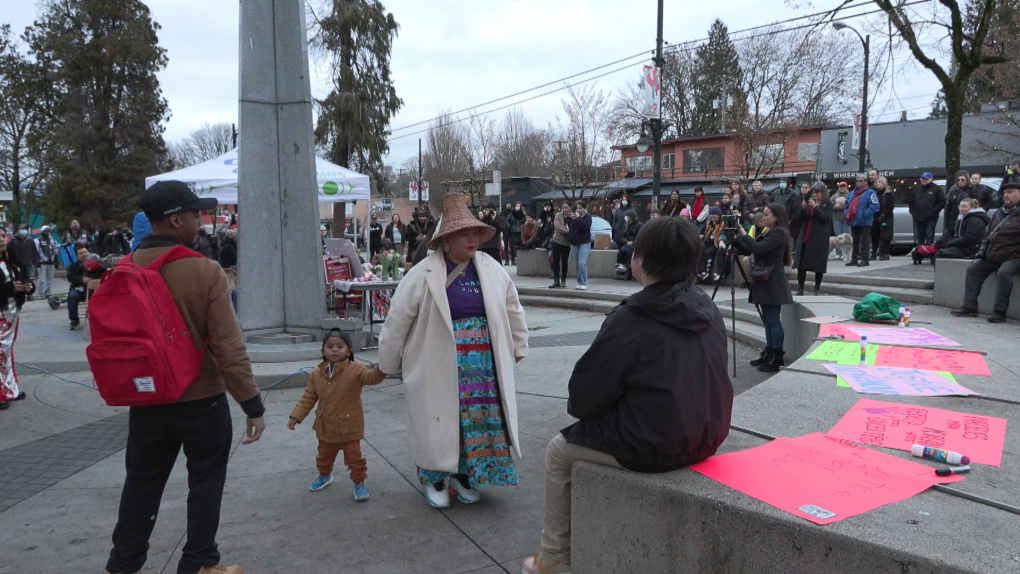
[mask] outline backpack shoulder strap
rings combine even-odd
[[[189,248],[182,245],[178,245],[168,250],[147,266],[147,269],[158,272],[166,264],[179,260],[189,258],[203,258],[205,257]]]

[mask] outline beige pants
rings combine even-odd
[[[568,443],[562,434],[558,434],[550,442],[547,448],[545,466],[545,491],[544,524],[541,539],[541,549],[548,559],[570,564],[571,527],[571,473],[574,462],[585,461],[618,468],[623,468],[613,456],[594,450]]]

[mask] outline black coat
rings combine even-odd
[[[982,242],[988,233],[988,226],[990,219],[985,211],[972,211],[963,217],[962,221],[958,221],[949,240],[945,244],[945,248],[956,248],[961,258],[971,258],[976,255]]]
[[[891,241],[894,236],[894,225],[895,193],[887,192],[879,195],[880,208],[874,219],[874,226],[880,226],[880,240]]]
[[[914,221],[922,222],[937,221],[942,210],[946,205],[946,196],[941,186],[930,182],[927,186],[919,184],[914,188],[910,197],[907,202],[909,206],[909,211]]]
[[[798,270],[812,271],[823,273],[827,272],[827,265],[829,249],[829,241],[832,231],[833,206],[829,200],[825,200],[815,207],[801,210],[800,215],[800,229],[797,242],[794,262]]]
[[[754,238],[745,235],[736,237],[734,245],[738,252],[752,256],[752,265],[774,266],[767,281],[762,282],[751,280],[749,302],[758,305],[764,304],[781,305],[793,303],[790,287],[786,274],[783,262],[788,242],[788,236],[786,230],[782,228],[772,228],[764,233],[758,235]]]
[[[713,455],[728,435],[734,391],[728,375],[725,326],[721,314],[707,294],[692,283],[660,283],[648,286],[628,298],[610,313],[590,347],[577,362],[569,381],[568,413],[580,420],[561,431],[567,442],[613,455],[625,469],[647,472],[663,472],[693,464]]]

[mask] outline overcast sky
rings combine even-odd
[[[392,56],[393,79],[404,106],[391,124],[394,129],[433,118],[439,111],[463,109],[652,49],[655,43],[656,0],[605,1],[601,0],[515,0],[500,3],[465,0],[383,0],[401,27]],[[169,65],[158,76],[172,113],[165,134],[166,141],[178,141],[206,122],[237,122],[239,3],[222,0],[151,0],[147,3],[160,26],[159,41],[168,51]],[[664,37],[672,44],[703,38],[714,18],[721,18],[732,32],[805,14],[787,8],[782,0],[726,0],[718,2],[665,1]],[[888,90],[881,94],[871,116],[876,121],[898,119],[899,109],[910,109],[909,118],[925,117],[938,86],[931,74],[922,70],[897,86],[898,103]],[[562,116],[563,91],[524,103],[521,107],[540,127]],[[10,23],[18,34],[36,18],[36,8],[27,0],[0,0],[0,22]],[[636,59],[629,68],[597,80],[598,87],[611,92],[639,78],[642,61]],[[391,141],[391,152],[385,163],[397,166],[417,151],[417,135]],[[323,97],[328,90],[324,67],[313,62],[312,93]],[[563,86],[559,84],[481,109],[488,109]],[[395,130],[394,137],[422,129]],[[815,2],[823,10],[830,2]]]

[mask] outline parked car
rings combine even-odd
[[[892,254],[900,254],[910,252],[915,246],[913,227],[913,221],[907,205],[897,205],[894,209],[894,236],[892,242]],[[1001,182],[1001,178],[997,177],[982,178],[982,183],[996,192]],[[942,235],[945,223],[944,216],[937,221],[935,235],[936,239]],[[947,193],[946,180],[934,180],[936,184],[942,186]]]

